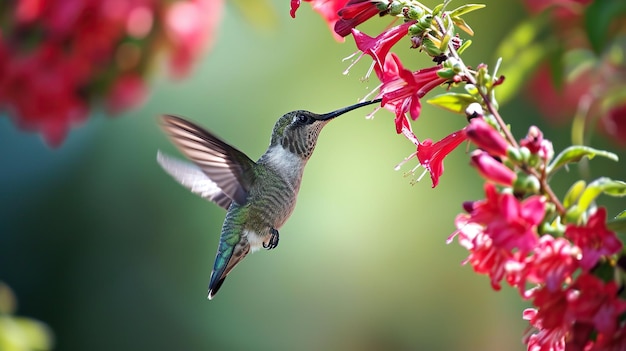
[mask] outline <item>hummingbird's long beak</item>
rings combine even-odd
[[[382,100],[381,98],[373,100],[361,102],[356,104],[339,109],[325,114],[317,115],[314,118],[321,121],[325,120],[329,120],[339,116],[345,113],[361,107],[381,102]]]

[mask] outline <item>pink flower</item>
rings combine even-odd
[[[503,249],[494,245],[491,237],[484,232],[484,227],[477,223],[471,221],[471,216],[464,214],[459,214],[455,220],[455,224],[458,229],[457,232],[447,239],[449,244],[454,236],[458,236],[459,244],[467,249],[470,253],[466,260],[462,264],[470,263],[476,273],[489,275],[490,279],[491,285],[494,290],[501,290],[500,282],[509,274],[510,267],[515,267],[521,265],[521,256],[517,253],[513,253],[509,250]]]
[[[585,226],[566,225],[565,236],[573,241],[582,251],[582,257],[580,261],[580,265],[584,270],[588,271],[594,267],[603,256],[609,256],[618,253],[622,248],[622,244],[616,236],[614,232],[610,231],[606,226],[606,209],[601,207],[593,214],[589,218]]]
[[[561,290],[564,284],[569,283],[573,274],[578,267],[578,259],[581,253],[579,248],[571,245],[569,241],[563,238],[555,238],[549,235],[543,235],[534,249],[534,254],[528,257],[524,271],[524,275],[527,280],[532,283],[545,285],[546,290],[554,292]]]
[[[290,16],[293,18],[297,17],[296,16],[296,11],[299,9],[301,2],[300,0],[291,0],[290,3]]]
[[[613,140],[623,147],[626,146],[626,103],[615,106],[609,109],[605,116],[600,119],[604,132],[610,136]]]
[[[626,349],[626,328],[622,325],[618,331],[614,333],[608,334],[599,333],[596,338],[596,341],[590,351],[622,351]]]
[[[386,59],[390,49],[402,38],[407,35],[408,27],[416,21],[412,21],[386,30],[375,38],[370,37],[356,29],[352,29],[352,33],[357,47],[362,53],[350,66],[346,71],[346,72],[365,54],[370,55],[378,69],[384,71],[385,67],[385,59]],[[389,68],[393,70],[395,68]]]
[[[212,46],[216,31],[220,20],[224,2],[221,0],[190,0],[186,1],[177,1],[171,4],[167,10],[166,15],[165,22],[167,33],[173,46],[171,60],[171,69],[175,77],[181,77],[187,74],[191,65],[205,48]]]
[[[496,214],[491,221],[486,223],[486,233],[492,237],[496,246],[511,250],[515,248],[519,250],[524,254],[530,252],[536,245],[538,241],[537,227],[542,221],[545,214],[545,201],[543,197],[537,196],[532,196],[520,202],[514,195],[507,193],[499,195],[497,210]]]
[[[71,128],[85,120],[91,107],[104,102],[107,109],[116,113],[141,103],[145,94],[144,78],[153,58],[162,46],[171,49],[172,68],[178,76],[184,73],[213,36],[223,4],[223,0],[180,0],[173,2],[162,2],[151,0],[108,1],[86,0],[58,1],[20,0],[1,21],[0,46],[0,110],[9,114],[20,128],[41,133],[50,146],[59,146]]]
[[[466,129],[468,139],[478,146],[480,149],[484,150],[493,156],[506,156],[508,147],[509,145],[502,135],[497,131],[482,118],[472,118]]]
[[[481,175],[484,178],[489,181],[506,186],[512,186],[517,177],[516,173],[512,170],[494,158],[486,152],[481,150],[475,150],[471,155],[471,165],[475,167]]]
[[[619,317],[626,309],[626,301],[622,300],[618,298],[618,288],[615,281],[610,281],[606,283],[591,274],[587,273],[580,275],[572,287],[572,292],[568,294],[569,308],[569,312],[576,321],[593,324],[597,331],[604,334],[611,334],[617,331]]]
[[[147,89],[143,80],[139,75],[129,74],[119,78],[114,84],[106,99],[107,110],[111,113],[116,114],[141,104],[145,101],[147,94]]]
[[[539,196],[532,196],[522,201],[517,200],[514,195],[507,193],[498,193],[494,185],[486,182],[485,187],[486,199],[472,203],[468,221],[484,226],[484,231],[493,241],[494,246],[510,251],[516,249],[524,255],[528,254],[537,244],[538,240],[537,227],[541,222],[545,214],[545,200]]]
[[[354,28],[358,25],[377,15],[381,12],[378,5],[383,5],[382,8],[384,12],[386,10],[386,6],[382,1],[370,0],[350,0],[337,13],[340,18],[334,25],[334,32],[343,37],[347,36],[351,31]]]
[[[322,17],[327,23],[336,40],[341,42],[345,40],[343,37],[335,33],[334,28],[336,23],[340,18],[338,14],[339,10],[343,8],[349,0],[303,0],[311,3],[312,8],[322,16]],[[300,5],[300,0],[291,0],[290,6],[291,4],[290,14],[294,19],[296,12]]]
[[[535,154],[542,158],[543,160],[548,161],[554,156],[554,150],[552,144],[549,140],[543,138],[543,134],[539,128],[535,126],[531,126],[525,138],[520,141],[520,146],[525,147],[529,150],[531,154]]]
[[[382,97],[382,106],[396,113],[397,118],[401,118],[404,114],[408,112],[413,120],[418,119],[421,109],[421,104],[420,99],[433,89],[449,80],[439,77],[437,73],[441,68],[441,66],[436,66],[412,72],[404,68],[398,57],[394,53],[390,53],[391,58],[387,57],[386,61],[391,61],[389,65],[385,62],[383,70],[375,68],[377,74],[382,83],[377,99]]]
[[[529,320],[531,326],[539,331],[528,336],[524,341],[527,345],[529,351],[565,351],[565,338],[568,334],[574,322],[567,313],[568,309],[567,295],[566,291],[561,290],[555,291],[550,291],[544,287],[533,291],[533,304],[538,309],[528,309],[524,311],[523,316],[524,320]]]
[[[447,136],[435,143],[428,139],[418,144],[417,151],[417,157],[420,163],[431,175],[432,185],[433,188],[438,185],[439,179],[444,170],[443,159],[467,138],[464,129],[462,129]]]

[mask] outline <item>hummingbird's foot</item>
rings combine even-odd
[[[270,231],[270,238],[267,244],[263,242],[263,247],[269,250],[276,248],[278,246],[279,238],[279,232],[275,228],[271,228]]]

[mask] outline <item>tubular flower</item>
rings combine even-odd
[[[506,156],[508,144],[502,135],[497,131],[482,118],[472,118],[466,129],[466,132],[469,140],[493,156]]]
[[[590,216],[585,226],[566,225],[565,236],[573,241],[582,251],[582,257],[580,261],[581,267],[587,271],[591,270],[603,256],[609,256],[618,253],[622,248],[622,244],[616,236],[614,232],[610,231],[606,226],[606,208],[599,208],[595,213]]]
[[[626,301],[622,300],[618,298],[618,288],[615,281],[610,281],[605,283],[600,279],[590,274],[581,274],[572,287],[572,293],[568,295],[569,307],[570,312],[575,320],[579,322],[588,323],[592,324],[598,332],[605,334],[614,334],[617,330],[619,317],[626,309]]]
[[[356,29],[352,29],[352,33],[357,47],[362,53],[350,66],[346,71],[346,72],[365,54],[371,56],[378,69],[384,71],[384,60],[386,59],[390,49],[401,39],[406,36],[408,27],[416,21],[412,21],[389,29],[374,38],[370,37]]]
[[[484,179],[506,186],[511,186],[517,177],[515,172],[494,158],[486,152],[481,150],[475,150],[471,155],[471,165],[475,167]]]
[[[365,0],[349,0],[337,13],[340,19],[334,24],[334,32],[343,37],[349,35],[352,29],[358,25],[377,15],[382,11],[386,11],[387,5],[387,1]]]
[[[471,221],[471,216],[464,214],[460,214],[455,220],[455,225],[459,230],[448,239],[448,243],[452,240],[454,236],[458,236],[458,240],[460,245],[465,247],[470,253],[466,260],[462,264],[470,263],[476,273],[488,275],[490,277],[491,285],[494,290],[501,290],[500,282],[508,275],[508,267],[515,266],[521,264],[520,260],[521,256],[510,251],[495,246],[491,237],[485,233],[483,226],[477,223]]]
[[[433,188],[438,185],[439,179],[444,170],[443,159],[467,138],[464,129],[462,129],[447,136],[434,144],[430,138],[418,144],[417,151],[417,157],[420,163],[430,174]]]
[[[528,257],[524,271],[524,276],[528,281],[532,283],[545,285],[546,290],[554,292],[561,290],[563,284],[570,283],[572,275],[578,268],[578,259],[581,254],[580,249],[572,244],[567,240],[563,238],[555,238],[549,235],[545,235],[540,238],[533,255]]]
[[[344,37],[337,34],[334,32],[335,24],[340,18],[338,14],[339,10],[346,6],[348,0],[303,0],[310,3],[311,3],[312,8],[321,15],[328,25],[336,40],[341,42],[344,41]],[[290,5],[290,14],[292,18],[295,18],[297,9],[299,8],[301,1],[299,0],[291,0]]]
[[[574,321],[570,319],[567,310],[567,296],[566,291],[561,290],[554,292],[543,288],[534,291],[533,297],[534,297],[533,303],[538,309],[528,309],[523,312],[523,318],[529,321],[531,326],[537,329],[537,332],[531,334],[526,337],[524,341],[527,346],[529,351],[565,351],[565,339],[569,332]]]
[[[398,57],[393,53],[385,60],[394,62],[390,65],[385,64],[384,69],[393,68],[389,71],[383,71],[375,68],[378,76],[382,83],[377,98],[382,98],[382,106],[390,110],[395,112],[397,118],[408,112],[413,120],[418,119],[421,109],[421,104],[420,99],[426,95],[432,89],[448,81],[448,79],[440,77],[437,73],[441,68],[439,65],[413,72],[404,68]]]

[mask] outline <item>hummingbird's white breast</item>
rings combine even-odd
[[[266,164],[273,168],[277,173],[281,175],[295,188],[296,193],[299,187],[306,160],[303,160],[302,158],[279,145],[277,145],[269,148],[264,156]]]

